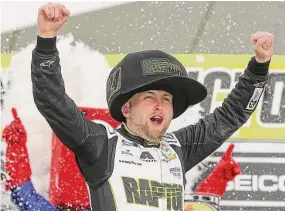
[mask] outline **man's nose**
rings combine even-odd
[[[156,99],[155,104],[155,110],[160,110],[162,108],[163,104],[163,100],[161,99]]]

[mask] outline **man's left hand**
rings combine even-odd
[[[268,61],[272,58],[274,50],[274,35],[268,32],[263,32],[257,31],[257,32],[251,35],[251,41],[254,46],[255,56],[255,58],[258,63],[264,63]]]

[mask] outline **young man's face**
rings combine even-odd
[[[127,125],[131,130],[139,136],[149,141],[154,142],[159,142],[169,126],[171,121],[173,117],[173,99],[172,95],[167,92],[158,90],[151,90],[139,93],[138,93],[131,98],[122,108],[123,115],[125,116]]]

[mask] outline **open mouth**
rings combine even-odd
[[[158,115],[154,115],[156,116],[153,116],[149,119],[153,122],[151,123],[157,124],[161,124],[163,121],[163,117]]]

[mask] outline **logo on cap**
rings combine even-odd
[[[165,58],[153,58],[149,59],[145,59],[141,61],[142,75],[144,76],[161,74],[177,76],[183,76],[185,75],[180,65],[169,59]]]

